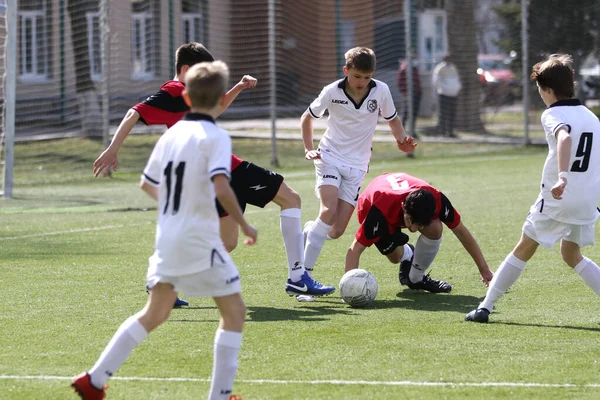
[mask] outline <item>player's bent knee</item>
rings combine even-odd
[[[328,236],[332,239],[337,239],[341,237],[345,232],[345,229],[336,228],[333,228],[329,231]]]
[[[273,201],[275,203],[280,206],[281,209],[296,208],[301,208],[301,200],[300,195],[288,186],[283,182],[280,187]]]

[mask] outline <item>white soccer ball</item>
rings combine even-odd
[[[345,273],[342,277],[339,284],[340,294],[345,303],[353,307],[363,307],[372,303],[376,297],[378,290],[378,284],[375,277],[369,272],[363,269],[354,269]]]

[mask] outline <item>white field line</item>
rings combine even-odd
[[[112,225],[96,227],[88,228],[73,229],[61,231],[48,232],[16,236],[0,237],[0,241],[9,240],[13,240],[36,237],[42,237],[59,235],[76,233],[89,232],[112,229],[117,229],[126,227],[130,227],[146,225],[154,224],[155,222],[149,223],[126,224]],[[277,211],[277,209],[270,208],[268,209],[249,210],[244,214],[252,214],[257,213]]]
[[[296,385],[361,385],[384,386],[420,386],[443,387],[523,387],[556,388],[600,388],[600,384],[577,384],[565,383],[561,384],[543,383],[513,382],[432,382],[410,381],[386,381],[346,380],[287,380],[265,379],[236,379],[236,383],[257,384]],[[149,377],[118,377],[111,377],[111,380],[130,381],[163,382],[175,382],[207,383],[211,380],[207,378],[187,378],[177,377],[171,378]],[[0,375],[0,380],[48,380],[53,381],[70,380],[74,377],[66,376],[38,375]]]

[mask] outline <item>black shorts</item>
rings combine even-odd
[[[397,228],[394,233],[383,236],[375,243],[376,246],[382,255],[387,255],[393,252],[397,247],[404,246],[409,240],[409,236],[402,232],[400,228]]]
[[[250,162],[243,161],[232,171],[230,184],[237,198],[241,209],[244,213],[247,203],[258,207],[263,208],[275,197],[280,187],[283,182],[284,178],[276,172],[265,169]],[[222,208],[217,199],[216,205],[220,217],[224,217],[229,214]]]

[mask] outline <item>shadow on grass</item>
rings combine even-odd
[[[315,307],[309,306],[304,306],[300,308],[286,308],[264,307],[248,307],[247,322],[264,322],[287,321],[329,321],[331,315],[346,314],[352,314],[353,310],[340,303],[333,306],[319,306]]]
[[[508,322],[504,322],[490,321],[490,323],[495,324],[511,326],[526,327],[550,328],[564,329],[568,329],[584,331],[595,332],[600,332],[600,328],[578,326],[566,325],[554,325],[544,324],[524,323]]]
[[[353,309],[348,307],[342,303],[336,303],[330,307],[325,305],[313,306],[304,306],[296,308],[282,308],[258,306],[248,306],[247,313],[246,322],[266,322],[289,321],[329,321],[331,315],[346,314],[350,314],[354,313]],[[219,320],[211,319],[196,319],[178,318],[174,315],[168,320],[171,322],[216,322]],[[187,307],[181,309],[183,310],[212,309],[217,309],[213,306],[201,306],[199,307]]]
[[[407,289],[396,294],[397,300],[375,300],[374,308],[402,308],[415,310],[432,311],[453,311],[466,313],[476,308],[481,300],[479,297],[472,296],[449,294],[437,294],[421,291],[413,291]]]

